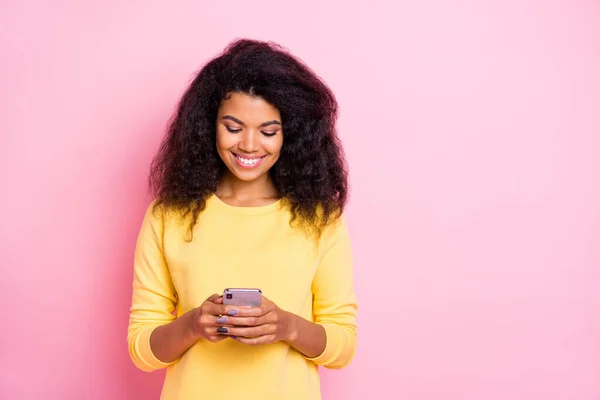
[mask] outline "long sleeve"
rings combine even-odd
[[[312,285],[314,322],[323,326],[326,332],[326,347],[322,354],[317,357],[309,359],[318,365],[333,369],[339,369],[348,365],[354,356],[357,345],[356,325],[357,303],[354,290],[353,267],[353,259],[349,234],[345,221],[343,217],[324,234],[319,263]]]
[[[136,245],[134,260],[133,293],[127,337],[130,357],[135,365],[143,371],[151,371],[165,367],[170,364],[161,362],[152,353],[149,340],[152,332],[156,327],[167,324],[176,318],[173,314],[176,305],[176,298],[175,291],[163,253],[163,242],[164,222],[162,208],[157,208],[154,212],[152,204],[148,209],[141,226]]]

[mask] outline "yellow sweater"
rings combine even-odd
[[[185,241],[187,224],[172,213],[167,213],[160,207],[154,212],[149,207],[141,227],[135,253],[132,303],[128,333],[129,354],[136,366],[145,371],[167,368],[161,399],[166,400],[209,399],[312,400],[321,399],[318,366],[341,369],[352,360],[356,346],[356,300],[353,285],[352,255],[348,232],[343,218],[324,233],[318,245],[300,230],[289,226],[290,213],[283,200],[261,207],[237,207],[228,205],[214,195],[208,199],[206,209],[201,213],[191,242]],[[172,363],[162,363],[152,354],[149,344],[150,333],[158,326],[166,324],[199,305],[213,293],[221,293],[225,287],[257,287],[282,309],[296,314],[325,327],[327,341],[326,348],[320,356],[310,359],[283,342],[259,346],[248,346],[230,339],[214,343],[199,339],[180,359]]]

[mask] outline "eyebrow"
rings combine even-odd
[[[222,120],[230,120],[237,123],[241,125],[245,125],[242,121],[230,115],[226,115],[222,117]],[[281,122],[280,122],[276,120],[271,120],[273,121],[268,121],[261,124],[260,127],[266,127],[272,125],[277,125],[281,126]]]

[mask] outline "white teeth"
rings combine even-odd
[[[255,165],[262,158],[246,159],[239,156],[236,157],[244,164],[247,165]]]

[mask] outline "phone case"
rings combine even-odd
[[[229,288],[224,290],[223,295],[223,304],[227,305],[246,306],[252,306],[256,307],[261,305],[262,301],[262,293],[260,289]]]

